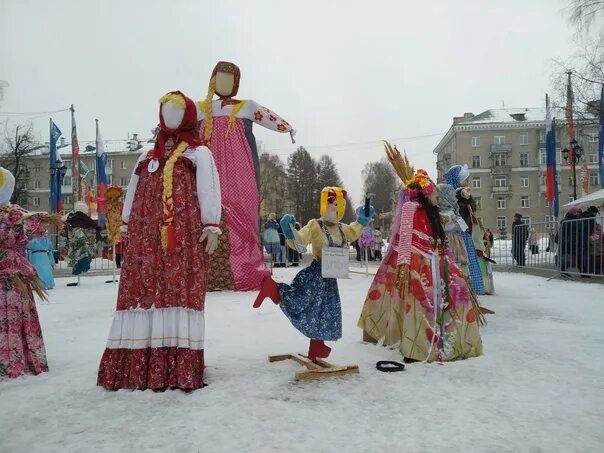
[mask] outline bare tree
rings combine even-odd
[[[397,194],[400,189],[399,179],[395,174],[388,160],[384,158],[380,161],[367,163],[363,171],[364,183],[364,191],[367,193],[373,193],[374,197],[372,203],[378,214],[391,211]]]
[[[11,127],[7,121],[4,126],[4,131],[2,139],[0,143],[0,165],[8,169],[14,175],[16,183],[15,188],[11,202],[15,203],[24,199],[27,195],[27,184],[29,177],[29,171],[27,167],[27,159],[30,154],[43,146],[36,142],[32,124],[21,124]]]
[[[566,105],[567,91],[567,73],[571,72],[574,103],[573,107],[574,115],[581,124],[588,125],[597,123],[599,115],[599,100],[601,93],[601,88],[604,83],[604,32],[595,39],[585,39],[582,48],[566,61],[555,60],[556,69],[553,78],[553,84],[555,92],[554,99],[555,106],[561,109]],[[557,117],[563,116],[557,113]]]
[[[604,11],[604,0],[570,0],[569,4],[566,10],[569,22],[577,29],[577,33],[588,32],[595,21],[601,16]]]

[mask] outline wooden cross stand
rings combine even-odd
[[[359,373],[359,369],[358,365],[354,365],[342,366],[334,365],[321,359],[317,359],[316,362],[311,361],[306,355],[300,354],[286,354],[282,355],[277,355],[269,356],[269,362],[276,362],[290,359],[295,361],[307,369],[300,371],[295,374],[295,380],[298,381],[303,380],[320,379]]]

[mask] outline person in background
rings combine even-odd
[[[487,257],[491,259],[491,251],[494,244],[494,238],[493,234],[490,229],[487,228],[484,234],[483,239],[484,237],[485,252]]]
[[[264,226],[263,239],[265,249],[267,253],[271,255],[275,267],[279,267],[281,251],[279,233],[279,225],[276,219],[276,213],[270,213]]]
[[[374,230],[374,257],[376,261],[382,261],[383,236],[381,230],[379,226],[377,226]]]
[[[297,249],[293,249],[289,247],[287,249],[287,259],[290,264],[291,267],[298,267],[300,262],[301,256]],[[295,231],[299,231],[301,228],[301,224],[297,221],[294,226]]]
[[[534,255],[539,253],[538,239],[537,234],[535,228],[531,228],[528,240],[529,249],[531,250],[531,254]]]
[[[518,266],[525,266],[526,257],[525,254],[525,247],[529,236],[528,227],[522,220],[522,215],[517,212],[514,216],[515,220],[512,224],[512,255]]]

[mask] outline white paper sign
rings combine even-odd
[[[349,248],[333,247],[324,247],[322,250],[322,256],[321,260],[322,268],[322,278],[343,278],[345,279],[349,278]]]
[[[467,224],[462,217],[458,217],[457,220],[457,222],[461,229],[461,231],[467,231],[469,228]]]

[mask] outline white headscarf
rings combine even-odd
[[[8,204],[12,196],[14,191],[15,181],[14,177],[11,172],[4,168],[0,166],[0,206]]]

